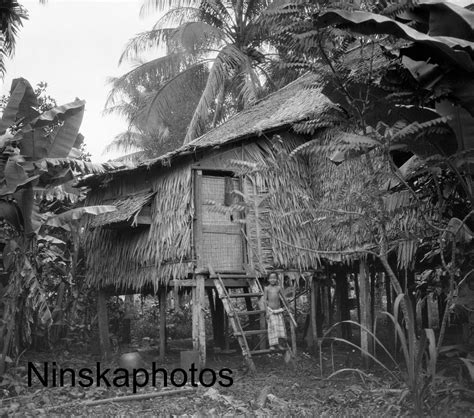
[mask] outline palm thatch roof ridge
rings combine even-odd
[[[326,97],[319,86],[318,77],[312,74],[307,74],[261,100],[254,105],[236,114],[224,123],[191,142],[157,158],[144,162],[138,166],[150,166],[161,163],[165,165],[172,159],[184,154],[193,153],[207,148],[219,146],[251,136],[260,135],[265,132],[310,119],[323,119],[328,112],[339,108]]]
[[[84,179],[78,186],[88,185],[90,179],[97,180],[108,175],[127,172],[142,168],[149,168],[156,165],[167,166],[178,157],[195,153],[207,149],[219,146],[254,136],[259,136],[266,132],[287,126],[292,126],[302,121],[311,120],[318,122],[324,122],[328,115],[335,112],[340,113],[340,108],[327,98],[322,92],[319,76],[312,74],[306,74],[286,86],[262,99],[252,106],[236,114],[224,123],[191,142],[184,145],[159,157],[145,161],[134,167],[107,173],[102,176],[95,176]]]
[[[323,119],[328,112],[339,108],[334,104],[323,94],[318,82],[319,78],[311,73],[303,76],[279,90],[262,99],[252,106],[236,114],[224,123],[191,142],[157,158],[146,161],[139,165],[149,167],[157,164],[168,165],[171,160],[181,155],[185,155],[209,148],[216,147],[252,136],[259,136],[265,132],[310,119]]]

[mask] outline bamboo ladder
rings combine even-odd
[[[266,311],[262,309],[247,311],[238,311],[235,307],[233,300],[240,298],[257,298],[258,302],[261,302],[263,295],[263,290],[260,283],[257,278],[245,275],[227,275],[215,273],[209,265],[209,272],[229,319],[229,322],[241,348],[245,360],[251,371],[255,373],[256,369],[252,355],[260,355],[274,352],[269,349],[250,349],[247,337],[255,335],[263,335],[256,347],[261,345],[267,334],[267,328],[265,318]],[[224,281],[225,278],[239,279],[246,279],[251,293],[230,292],[231,288],[226,288]],[[241,316],[260,315],[260,329],[254,330],[244,330],[240,320]],[[294,328],[296,323],[292,315],[284,298],[282,298],[283,303],[290,316],[292,332],[292,341],[294,334]],[[297,341],[293,341],[294,349]]]

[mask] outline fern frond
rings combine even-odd
[[[391,140],[395,143],[404,140],[410,136],[414,136],[421,133],[427,129],[437,127],[440,125],[445,124],[450,120],[451,120],[451,116],[444,116],[420,123],[416,121],[406,126],[394,135]]]

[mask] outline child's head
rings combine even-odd
[[[275,272],[271,272],[268,277],[268,280],[271,285],[273,285],[277,284],[278,281],[278,277],[276,273]]]

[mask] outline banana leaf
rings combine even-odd
[[[51,140],[47,134],[42,128],[36,129],[26,128],[20,133],[21,137],[19,144],[20,151],[23,156],[27,157],[32,160],[38,160],[36,159],[46,158],[48,155],[48,151],[51,145]]]
[[[0,121],[0,134],[2,134],[19,119],[35,117],[39,113],[32,108],[37,107],[38,104],[36,96],[30,84],[26,79],[20,78],[12,80],[9,100]]]
[[[53,108],[43,113],[34,119],[29,123],[32,129],[48,126],[55,123],[59,121],[64,121],[70,116],[79,112],[83,112],[86,101],[77,99],[73,102],[71,102],[64,105]]]
[[[430,36],[446,36],[474,41],[474,13],[467,9],[449,2],[428,0],[419,0],[417,6],[411,10],[407,17],[416,17],[418,22],[423,21],[428,25]]]
[[[443,65],[447,63],[451,64],[465,71],[474,72],[474,43],[468,40],[456,38],[448,36],[431,36],[418,31],[405,24],[396,21],[386,16],[360,11],[330,10],[316,19],[316,26],[321,28],[332,25],[340,25],[353,31],[366,35],[381,34],[385,34],[412,41],[414,44],[414,48],[408,48],[404,50],[404,54],[416,60],[420,60],[420,55],[430,56],[433,62]],[[466,11],[466,15],[474,15],[474,12]],[[455,24],[454,20],[450,24]]]
[[[16,204],[10,201],[0,200],[0,218],[8,222],[11,226],[17,230],[20,230],[22,225],[21,214],[20,210]]]
[[[24,186],[29,183],[35,180],[40,176],[37,175],[29,176],[25,170],[25,168],[12,158],[9,158],[5,165],[4,172],[4,179],[6,183],[0,189],[0,196],[2,196],[14,193],[19,187]]]
[[[52,143],[49,149],[49,158],[64,158],[68,156],[76,141],[78,136],[84,113],[84,104],[78,111],[68,115],[61,127],[54,134]]]

